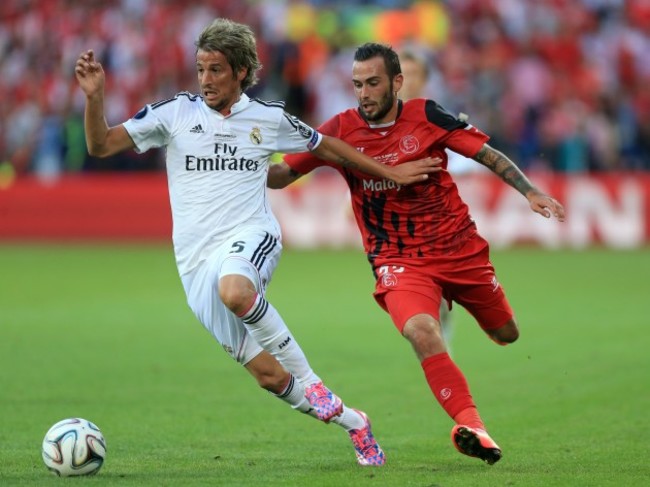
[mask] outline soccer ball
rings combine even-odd
[[[45,435],[42,445],[42,458],[47,468],[56,475],[66,477],[71,476],[92,475],[98,472],[102,465],[106,454],[106,442],[99,428],[90,421],[80,418],[71,418],[60,421],[52,426]]]

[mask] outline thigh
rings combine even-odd
[[[226,352],[239,363],[246,364],[262,351],[261,347],[251,338],[241,320],[228,309],[220,299],[218,287],[218,271],[221,265],[222,259],[219,254],[215,253],[190,274],[182,277],[183,284],[185,289],[189,306],[197,318],[207,330],[221,345]]]
[[[393,322],[401,333],[408,319],[418,314],[427,314],[432,316],[439,322],[439,313],[442,296],[442,290],[431,273],[427,272],[425,267],[406,264],[399,265],[385,265],[377,267],[375,271],[377,278],[374,296],[378,304],[390,315]]]
[[[231,239],[223,246],[218,267],[218,278],[232,274],[243,275],[253,282],[258,293],[264,294],[266,288],[280,259],[282,248],[280,239],[264,231],[251,230],[242,232]]]
[[[504,291],[496,276],[495,270],[489,259],[489,247],[486,241],[477,235],[464,247],[464,251],[445,274],[445,280],[444,287],[451,298],[466,309],[477,321],[483,330],[492,330],[500,327],[513,318],[513,311],[507,299]]]

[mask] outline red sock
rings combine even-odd
[[[480,429],[485,430],[485,427],[480,416],[476,407],[470,407],[463,410],[454,417],[454,421],[458,424],[466,425],[471,427]]]
[[[470,393],[468,384],[462,372],[445,352],[427,358],[421,363],[427,381],[435,397],[448,414],[456,423],[484,429],[484,427]]]

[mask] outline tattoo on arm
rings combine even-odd
[[[518,167],[509,158],[499,151],[485,144],[474,158],[478,162],[488,168],[496,174],[505,182],[525,196],[534,187],[528,179]]]
[[[338,155],[335,162],[340,165],[344,167],[349,169],[353,169],[357,170],[359,168],[358,164],[343,157],[339,156]]]

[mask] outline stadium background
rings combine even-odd
[[[649,239],[650,95],[650,5],[642,0],[451,1],[284,1],[262,2],[125,0],[121,1],[7,0],[0,7],[0,203],[1,239],[166,239],[170,233],[161,150],[139,155],[132,152],[101,160],[87,156],[83,135],[83,97],[74,80],[73,65],[80,51],[93,47],[107,72],[106,114],[109,124],[117,124],[133,115],[144,104],[169,97],[181,90],[196,91],[193,40],[209,20],[220,15],[250,24],[256,31],[264,70],[250,95],[287,101],[287,109],[315,126],[336,112],[354,105],[349,75],[354,46],[371,39],[416,51],[430,61],[431,73],[427,94],[454,113],[469,113],[470,122],[491,135],[491,144],[507,153],[540,185],[567,204],[568,223],[543,222],[528,212],[525,201],[488,174],[459,175],[459,185],[482,231],[499,248],[523,242],[552,247],[583,247],[596,243],[621,248],[644,246]],[[289,246],[359,246],[357,232],[347,208],[344,183],[323,172],[300,186],[271,194]]]

